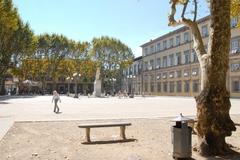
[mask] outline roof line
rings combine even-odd
[[[180,27],[180,28],[170,32],[159,37],[155,39],[151,40],[148,42],[141,45],[140,47],[144,47],[148,45],[163,39],[170,36],[174,34],[176,34],[180,32],[188,30],[188,27],[184,26],[182,27]],[[197,20],[197,23],[201,23],[209,19],[210,19],[210,15],[206,16]]]

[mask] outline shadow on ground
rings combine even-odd
[[[85,145],[90,145],[103,144],[107,144],[120,143],[124,143],[137,141],[137,139],[128,139],[124,140],[115,140],[101,141],[97,141],[85,142],[81,143]]]
[[[235,149],[233,148],[237,149],[237,147],[231,146],[231,148],[232,148],[230,152],[232,152],[230,154],[225,156],[221,156],[207,157],[206,160],[240,160],[240,153],[232,149]]]
[[[0,96],[0,100],[0,104],[10,104],[6,102],[1,102],[2,101],[8,100],[11,99],[21,99],[25,98],[23,99],[30,98],[34,98],[37,96],[24,95],[21,95],[17,96]]]
[[[0,104],[11,104],[7,102],[1,102],[0,100]]]
[[[235,126],[240,126],[240,123],[235,123]]]

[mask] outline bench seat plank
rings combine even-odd
[[[106,127],[113,127],[126,126],[130,126],[131,124],[132,123],[124,122],[115,122],[113,123],[95,123],[83,124],[79,125],[79,128],[91,128]]]
[[[125,140],[126,138],[125,132],[126,126],[130,126],[132,124],[128,122],[108,122],[106,123],[96,123],[82,124],[77,127],[81,128],[85,128],[86,130],[86,136],[85,138],[87,143],[90,143],[91,142],[90,135],[90,129],[93,128],[108,127],[120,127],[120,137]]]

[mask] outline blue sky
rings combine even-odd
[[[154,39],[177,28],[167,27],[167,17],[170,9],[169,0],[26,0],[13,0],[14,4],[17,8],[24,22],[28,22],[33,30],[35,34],[50,33],[55,33],[62,34],[72,39],[80,41],[91,41],[93,37],[99,37],[103,35],[106,35],[120,39],[124,43],[131,47],[135,56],[141,56],[141,49],[139,46],[147,42],[151,39]],[[198,18],[208,15],[208,8],[204,0],[199,0],[200,3],[199,8]]]

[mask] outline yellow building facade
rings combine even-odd
[[[136,94],[160,95],[169,96],[196,96],[200,91],[200,79],[201,79],[199,63],[195,52],[193,48],[192,34],[188,27],[184,26],[174,31],[152,40],[142,45],[142,57],[136,59],[132,65],[124,75],[136,75],[131,80],[131,86]],[[240,97],[240,29],[236,28],[237,22],[237,18],[231,19],[231,38],[229,56],[229,69],[227,81],[227,86],[231,94],[231,97]],[[203,40],[205,48],[208,48],[209,27],[210,21],[210,16],[208,16],[198,20],[198,24]],[[141,67],[134,67],[139,65],[137,64],[141,64]],[[129,79],[125,78],[128,82]],[[127,88],[129,88],[129,84]]]

